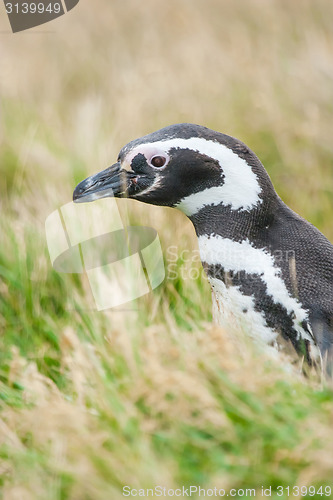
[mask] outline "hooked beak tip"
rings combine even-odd
[[[117,196],[121,196],[124,192],[124,182],[121,173],[120,163],[118,162],[110,167],[99,173],[89,177],[78,184],[73,193],[73,200],[75,203],[88,202],[94,201],[101,198]]]

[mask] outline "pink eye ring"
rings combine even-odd
[[[151,165],[157,168],[163,167],[166,163],[167,159],[163,156],[159,155],[156,155],[152,157],[150,161]]]

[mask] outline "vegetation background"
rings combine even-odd
[[[0,8],[0,203],[1,207],[0,288],[0,498],[7,500],[105,500],[122,498],[122,487],[145,488],[157,485],[173,488],[183,484],[223,488],[254,488],[259,498],[263,487],[272,486],[272,498],[277,498],[276,486],[330,486],[333,475],[333,391],[286,371],[242,339],[236,348],[223,331],[211,327],[209,286],[200,272],[195,280],[189,278],[189,270],[201,265],[183,256],[182,249],[196,250],[195,234],[188,220],[176,211],[120,200],[119,205],[127,221],[157,228],[166,256],[169,245],[177,245],[177,279],[167,279],[158,289],[122,310],[99,312],[91,310],[87,289],[82,276],[60,274],[52,270],[46,246],[44,227],[46,216],[71,199],[73,189],[79,180],[114,163],[120,148],[130,140],[167,125],[185,121],[201,124],[242,139],[260,156],[284,202],[314,224],[333,242],[333,139],[333,36],[332,32],[333,4],[331,0],[256,0],[231,2],[227,0],[101,0],[94,2],[81,1],[73,11],[51,23],[13,36],[2,4]],[[68,301],[75,302],[75,311],[67,307]]]

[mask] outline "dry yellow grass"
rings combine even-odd
[[[101,350],[89,343],[82,343],[71,327],[61,333],[61,356],[62,368],[72,382],[74,399],[65,395],[46,377],[39,373],[34,363],[28,362],[15,351],[11,365],[13,379],[25,386],[23,397],[27,406],[20,411],[9,407],[2,412],[0,431],[0,444],[9,447],[12,459],[12,466],[2,459],[1,471],[9,480],[3,491],[5,500],[48,498],[57,498],[60,493],[61,476],[65,473],[74,481],[69,498],[122,498],[121,487],[126,484],[138,489],[162,483],[173,489],[177,486],[177,462],[160,454],[152,446],[152,435],[172,433],[181,424],[202,433],[214,428],[214,437],[207,442],[207,450],[217,448],[226,435],[231,442],[240,440],[229,417],[223,412],[213,387],[222,392],[225,405],[236,408],[241,418],[252,420],[255,416],[264,425],[269,425],[270,420],[265,414],[270,407],[280,408],[281,394],[267,390],[280,384],[290,385],[296,393],[303,383],[300,376],[295,383],[295,373],[289,374],[275,363],[250,349],[240,352],[223,331],[212,328],[193,334],[178,331],[178,339],[166,328],[151,327],[140,333],[140,339],[124,331],[113,334]],[[318,410],[301,425],[302,441],[292,450],[281,448],[275,456],[274,468],[283,467],[284,460],[307,464],[299,478],[299,485],[308,485],[330,478],[333,470],[332,442]],[[111,370],[118,359],[125,359],[127,370],[112,386],[105,384],[104,360]],[[245,468],[251,466],[248,451],[256,454],[256,463],[260,466],[264,451],[264,444],[259,434],[255,442],[256,449],[244,450],[243,456],[237,459]],[[222,489],[235,486],[234,474],[221,471],[211,478],[211,483]],[[265,402],[257,414],[251,402],[252,396]],[[180,432],[176,449],[180,453],[186,442]],[[250,399],[243,400],[235,388],[241,386]],[[131,424],[137,431],[140,438],[131,437]],[[138,405],[139,401],[147,408],[144,413]],[[299,401],[300,409],[305,404],[302,395]],[[220,377],[227,372],[228,378]],[[314,443],[319,448],[314,452]],[[120,393],[118,384],[123,385]],[[331,419],[333,414],[330,403]]]

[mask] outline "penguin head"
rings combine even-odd
[[[254,153],[239,140],[198,125],[188,124],[178,124],[169,126],[129,143],[120,150],[117,162],[105,170],[82,181],[74,190],[73,197],[74,202],[86,202],[109,196],[127,197],[151,204],[178,208],[190,217],[208,205],[227,207],[232,210],[249,211],[259,206],[263,200],[263,194],[269,186],[274,191],[267,173]]]

